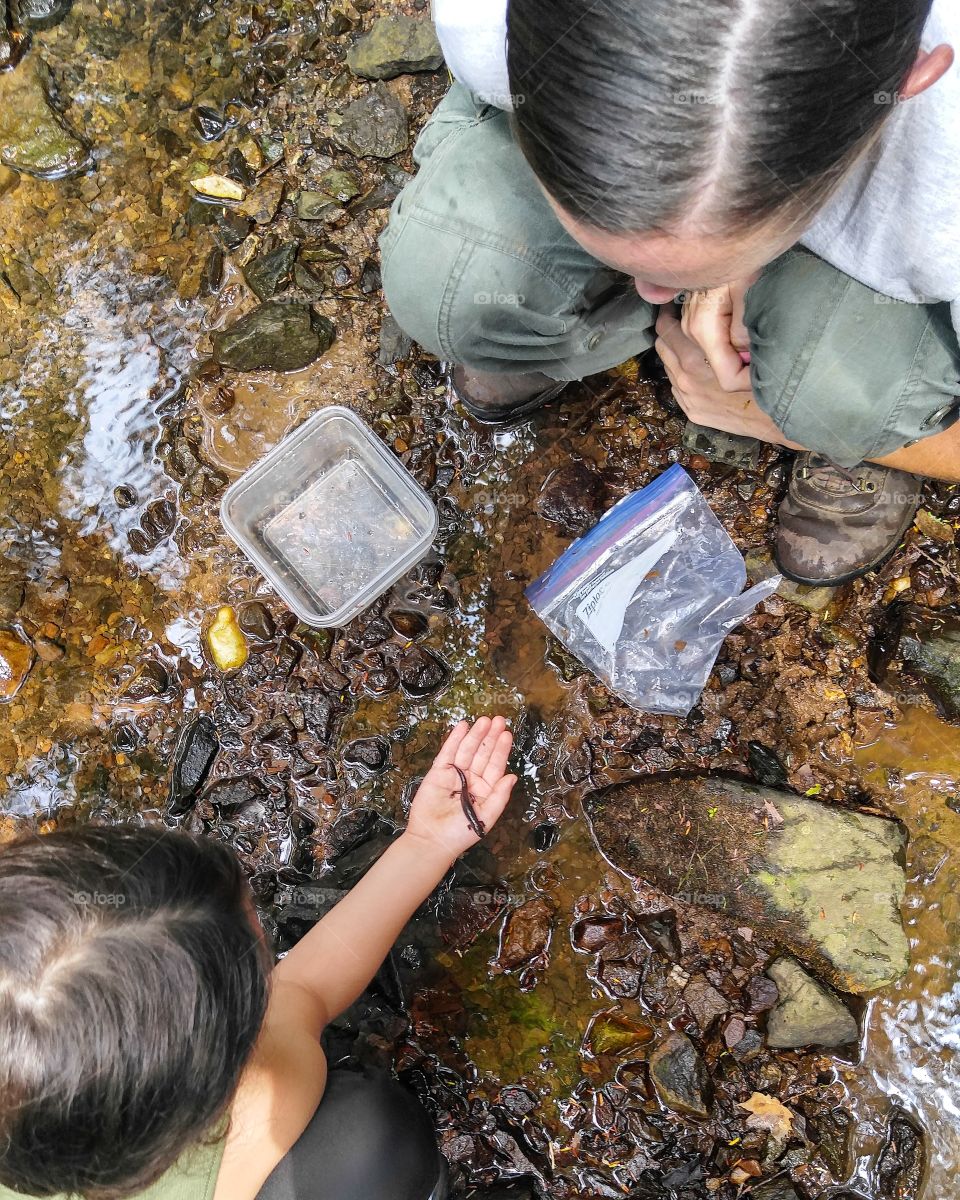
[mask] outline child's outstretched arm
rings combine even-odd
[[[513,739],[502,717],[483,717],[472,726],[462,721],[449,735],[413,800],[407,829],[349,893],[275,968],[274,983],[297,988],[315,1034],[353,1003],[366,988],[411,916],[441,881],[456,859],[480,840],[479,827],[489,831],[504,811],[517,777],[505,773]]]

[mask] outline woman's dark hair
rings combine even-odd
[[[695,219],[713,233],[733,232],[776,215],[805,224],[879,130],[917,56],[931,0],[607,0],[591,5],[579,0],[509,0],[508,57],[517,138],[536,175],[559,205],[585,224],[614,233],[672,232],[685,220]]]
[[[223,845],[158,828],[89,827],[21,840],[0,849],[0,1183],[38,1197],[67,1192],[98,1200],[134,1194],[151,1184],[224,1116],[263,1023],[267,1000],[268,957],[247,913],[247,887],[237,860]]]

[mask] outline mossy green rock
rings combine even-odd
[[[903,864],[906,836],[898,822],[831,807],[809,799],[746,783],[705,776],[692,778],[663,777],[621,785],[587,797],[585,806],[598,846],[610,862],[629,876],[644,879],[675,899],[712,908],[775,939],[817,974],[823,975],[839,992],[869,993],[897,980],[909,966],[909,949],[899,911],[906,884]]]
[[[409,141],[409,124],[406,111],[402,105],[382,83],[376,83],[368,94],[350,103],[336,121],[331,118],[335,139],[357,157],[391,158],[405,150]]]
[[[431,21],[393,13],[377,19],[368,34],[360,38],[347,55],[347,65],[354,74],[362,78],[384,80],[408,73],[438,70],[444,63],[443,53]]]
[[[267,302],[215,335],[213,339],[215,361],[238,370],[270,369],[284,372],[302,369],[314,361],[329,348],[334,339],[333,325],[326,319],[314,313],[310,305]]]
[[[922,680],[947,719],[954,721],[960,720],[960,630],[953,629],[936,636],[908,636],[903,639],[900,649],[902,659],[912,673]]]
[[[17,171],[44,179],[58,179],[82,173],[92,164],[88,150],[80,139],[73,134],[52,107],[49,98],[50,80],[49,71],[40,59],[30,57],[12,72],[0,75],[0,163]]]
[[[268,300],[290,283],[298,248],[297,243],[291,242],[265,254],[258,255],[249,262],[244,269],[244,276],[248,285],[260,300]]]

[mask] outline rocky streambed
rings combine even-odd
[[[157,820],[229,841],[244,862],[265,922],[283,951],[344,892],[402,826],[409,794],[444,729],[461,715],[498,710],[513,719],[521,786],[510,816],[457,870],[409,928],[363,1002],[329,1037],[332,1061],[392,1064],[431,1107],[458,1195],[584,1197],[910,1200],[944,1193],[952,1143],[909,1080],[913,1061],[946,1092],[956,966],[945,947],[956,932],[958,738],[959,492],[933,484],[900,552],[877,574],[837,591],[783,588],[727,640],[703,698],[686,720],[637,714],[615,699],[548,635],[524,602],[523,588],[614,502],[678,461],[692,473],[760,579],[770,572],[770,521],[785,480],[780,455],[684,428],[654,363],[628,364],[511,431],[478,429],[451,402],[443,367],[414,349],[383,310],[375,245],[389,205],[412,170],[411,140],[447,85],[422,5],[195,2],[81,0],[44,17],[22,0],[4,13],[9,71],[0,76],[0,641],[0,810],[3,836],[80,821]],[[364,416],[437,501],[442,528],[430,556],[347,628],[324,633],[297,622],[221,532],[217,511],[224,486],[320,405],[345,402]],[[886,1039],[901,1071],[874,1064],[870,1053]],[[940,1025],[910,1019],[921,995]],[[920,1033],[901,1043],[888,1031],[899,1022]]]

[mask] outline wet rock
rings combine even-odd
[[[802,1200],[800,1194],[786,1175],[779,1178],[763,1182],[750,1190],[750,1200]]]
[[[603,478],[592,464],[580,460],[568,463],[554,471],[546,481],[537,503],[538,512],[547,520],[557,524],[563,533],[575,537],[580,537],[595,525],[607,507],[607,489]]]
[[[602,960],[597,967],[597,978],[604,990],[610,997],[615,999],[636,998],[640,992],[644,973],[642,968],[629,961]]]
[[[923,1131],[904,1111],[895,1109],[889,1121],[886,1140],[876,1165],[876,1176],[879,1200],[919,1200],[922,1195],[927,1156]]]
[[[203,797],[204,801],[209,804],[221,818],[233,819],[246,813],[249,817],[251,812],[260,813],[267,793],[263,785],[254,778],[247,776],[219,780],[208,788]]]
[[[621,938],[626,930],[622,919],[614,916],[596,915],[579,920],[571,930],[571,940],[575,949],[589,953],[595,953],[611,942]]]
[[[361,273],[359,283],[360,290],[363,295],[369,295],[382,290],[382,277],[379,265],[373,259],[368,259],[364,264]]]
[[[765,786],[772,787],[782,787],[786,785],[788,780],[788,772],[775,753],[760,743],[752,740],[748,745],[748,764],[756,780]]]
[[[813,587],[795,583],[783,577],[776,594],[814,614],[822,613],[830,606],[837,592],[837,588],[825,587]],[[780,573],[768,551],[753,551],[746,555],[746,566],[750,579],[757,583],[764,581]]]
[[[828,807],[815,801],[745,783],[710,777],[682,779],[659,777],[643,783],[628,783],[586,798],[585,805],[596,840],[605,856],[626,874],[649,881],[666,894],[715,909],[768,933],[841,992],[868,993],[901,977],[909,963],[909,950],[900,919],[900,904],[906,886],[902,861],[906,836],[897,822]]]
[[[651,948],[658,950],[670,961],[675,962],[680,959],[680,946],[676,926],[676,913],[670,909],[658,912],[639,914],[635,918],[638,931]]]
[[[945,718],[952,721],[960,721],[960,629],[946,629],[939,633],[920,633],[904,637],[900,644],[900,655],[908,670],[924,684]]]
[[[354,740],[345,747],[343,753],[343,762],[349,765],[359,767],[365,775],[373,775],[381,773],[387,768],[390,758],[390,743],[384,738],[376,736]]]
[[[780,997],[767,1018],[767,1043],[774,1049],[790,1049],[814,1045],[831,1047],[855,1043],[859,1037],[858,1023],[840,999],[817,982],[793,958],[783,957],[772,963],[767,972],[777,986]]]
[[[380,366],[388,367],[409,357],[413,346],[413,341],[400,327],[391,315],[386,314],[382,321],[377,361]]]
[[[592,1018],[585,1034],[581,1052],[585,1057],[592,1058],[603,1056],[622,1056],[650,1043],[655,1038],[655,1028],[648,1023],[631,1020],[617,1010],[598,1013]]]
[[[360,38],[346,56],[347,65],[354,74],[365,79],[386,80],[404,74],[425,71],[437,71],[443,64],[443,54],[432,23],[427,19],[410,17],[400,13],[379,17],[374,23],[369,33]]]
[[[382,83],[378,83],[368,94],[347,106],[334,132],[335,139],[349,151],[358,157],[391,158],[406,149],[409,139],[408,117],[403,106]]]
[[[767,1011],[778,1001],[779,994],[776,984],[765,975],[756,975],[751,978],[746,988],[747,1011],[754,1016]]]
[[[153,549],[169,536],[175,528],[177,517],[177,511],[175,506],[169,499],[158,499],[150,503],[145,510],[140,523],[143,540],[142,544],[146,550]]]
[[[168,810],[171,816],[183,816],[192,808],[199,792],[206,780],[220,747],[219,740],[215,726],[209,717],[202,715],[196,717],[183,730],[175,752],[168,802]]]
[[[215,220],[215,234],[225,250],[233,250],[240,246],[251,232],[252,222],[247,216],[227,208],[224,208],[217,213]]]
[[[51,29],[65,19],[72,7],[73,0],[13,0],[12,6],[19,24],[24,27],[37,30]]]
[[[220,200],[230,202],[239,202],[245,200],[247,193],[247,189],[237,181],[226,176],[218,174],[209,174],[190,180],[190,187],[197,195],[210,200]]]
[[[206,633],[206,640],[212,659],[219,670],[223,672],[237,670],[245,664],[249,653],[244,635],[238,624],[235,612],[230,606],[221,606]]]
[[[276,633],[276,625],[268,608],[261,601],[250,601],[240,606],[238,613],[238,622],[241,630],[250,637],[259,642],[267,642],[272,640]]]
[[[296,242],[289,242],[268,253],[256,256],[243,269],[244,278],[251,289],[261,301],[270,299],[290,284],[298,247]]]
[[[534,847],[540,854],[553,848],[558,842],[560,838],[560,830],[558,826],[550,822],[543,822],[533,829],[532,839]]]
[[[268,369],[285,372],[303,369],[327,351],[334,340],[333,326],[326,318],[315,314],[308,304],[285,304],[268,301],[213,336],[214,357],[218,363],[243,371]]]
[[[140,702],[162,696],[170,689],[170,677],[163,664],[151,659],[141,664],[136,673],[124,689],[123,693],[124,697],[135,702]]]
[[[528,965],[541,966],[545,965],[551,936],[554,913],[553,905],[544,897],[536,896],[509,913],[502,928],[498,955],[491,965],[492,971],[496,974],[513,971]]]
[[[201,105],[195,108],[192,115],[192,122],[200,137],[205,141],[212,142],[222,137],[228,128],[227,121],[222,113],[206,105]]]
[[[730,434],[688,421],[683,432],[682,445],[694,454],[702,456],[711,462],[746,471],[756,470],[759,464],[762,442],[754,438]]]
[[[0,162],[16,171],[43,179],[58,179],[79,174],[90,168],[91,160],[87,147],[68,127],[51,105],[49,94],[52,86],[50,74],[43,61],[35,57],[23,64],[20,69],[0,76]]]
[[[28,676],[35,660],[34,648],[24,634],[17,630],[0,628],[0,701],[8,701],[16,695]]]
[[[412,698],[419,699],[431,696],[441,691],[449,683],[451,671],[447,664],[431,651],[415,646],[400,661],[400,679],[404,692]]]
[[[285,187],[284,178],[277,173],[273,173],[260,178],[249,196],[239,207],[240,214],[248,218],[258,225],[266,225],[274,220],[283,200]]]
[[[393,609],[387,613],[387,618],[395,633],[400,637],[410,641],[415,641],[426,636],[429,631],[429,621],[425,614],[417,610],[401,609]]]
[[[360,808],[351,810],[338,817],[328,832],[326,840],[326,849],[329,860],[333,862],[363,843],[374,833],[380,819],[378,813],[371,809]]]
[[[799,1102],[806,1121],[808,1138],[816,1145],[818,1153],[824,1160],[832,1176],[836,1179],[848,1179],[852,1173],[854,1166],[854,1148],[855,1122],[853,1116],[842,1107],[831,1105],[828,1098],[814,1092]]]
[[[709,1114],[708,1104],[709,1080],[702,1058],[691,1040],[680,1032],[671,1032],[666,1038],[652,1053],[649,1060],[650,1076],[659,1099],[667,1107],[676,1112],[705,1119]]]
[[[315,190],[299,189],[292,197],[296,214],[300,220],[311,221],[335,221],[343,211],[342,205],[325,192]]]
[[[730,1011],[731,1004],[702,974],[692,976],[683,993],[683,999],[692,1013],[701,1031],[706,1032],[715,1020]]]

